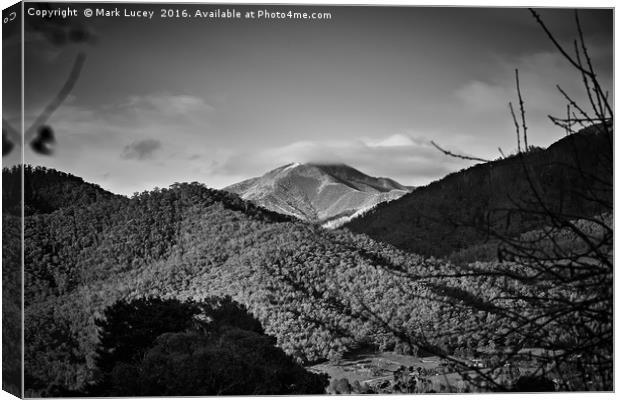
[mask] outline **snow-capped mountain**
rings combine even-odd
[[[345,222],[353,215],[363,210],[367,210],[382,202],[397,199],[413,189],[400,184],[392,179],[371,177],[347,165],[341,164],[310,164],[292,163],[273,170],[260,177],[252,178],[224,188],[224,190],[238,194],[243,198],[276,212],[294,216],[303,220],[324,224],[329,227],[336,227]]]

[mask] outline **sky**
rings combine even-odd
[[[580,75],[562,58],[526,8],[297,6],[181,5],[166,8],[209,11],[219,9],[288,11],[329,12],[332,18],[319,20],[159,18],[161,4],[124,6],[119,4],[91,5],[73,3],[79,17],[42,19],[36,16],[26,17],[24,102],[26,128],[32,124],[63,86],[80,51],[87,56],[72,91],[46,122],[53,128],[57,142],[53,155],[42,155],[25,148],[25,162],[70,172],[115,193],[130,194],[178,182],[197,181],[218,189],[292,162],[346,163],[369,175],[390,177],[405,185],[421,186],[473,164],[445,156],[431,145],[431,140],[454,152],[489,159],[517,151],[516,134],[507,102],[517,103],[514,72],[518,67],[527,120],[529,144],[546,147],[565,135],[549,121],[548,114],[565,116],[566,104],[556,85],[582,103],[584,93]],[[588,47],[603,86],[611,87],[613,72],[613,16],[611,10],[580,10],[580,16]],[[538,11],[562,44],[571,46],[577,34],[573,9],[544,9]],[[81,16],[86,7],[156,11],[153,19]],[[61,38],[78,29],[88,35],[63,42]],[[5,105],[4,116],[15,124],[16,112]],[[16,150],[5,159],[5,164],[19,158]],[[52,8],[64,8],[63,3],[54,3]]]

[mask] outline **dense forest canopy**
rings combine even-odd
[[[26,164],[23,169],[24,183],[24,189],[23,193],[25,204],[24,214],[29,215],[52,212],[58,209],[69,206],[85,206],[98,201],[122,197],[111,193],[94,184],[86,183],[83,179],[70,174],[39,166],[35,167]],[[3,168],[3,213],[15,215],[21,215],[20,203],[22,194],[21,187],[22,169],[16,166],[9,169]]]
[[[96,382],[79,391],[69,391],[60,387],[51,388],[48,394],[56,396],[69,395],[94,396],[154,396],[294,394],[322,394],[328,382],[326,376],[310,373],[275,346],[275,339],[264,334],[261,324],[247,312],[245,307],[235,302],[229,297],[211,298],[201,301],[152,298],[141,298],[127,302],[120,301],[107,308],[102,319],[97,320],[100,339],[95,360],[98,368],[99,376]]]

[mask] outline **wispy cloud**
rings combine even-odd
[[[123,150],[121,154],[121,159],[128,159],[143,160],[152,158],[155,152],[163,146],[159,140],[151,139],[143,139],[145,140],[136,141],[126,146]]]
[[[399,180],[402,184],[423,185],[448,173],[471,164],[455,159],[448,158],[432,146],[429,140],[404,134],[396,134],[381,138],[364,138],[357,140],[337,140],[326,142],[305,141],[295,142],[279,147],[266,148],[258,151],[233,153],[226,154],[211,166],[210,173],[214,175],[252,177],[290,162],[335,163],[346,163],[368,174],[376,176],[386,176]]]
[[[203,153],[205,137],[215,110],[202,98],[185,94],[148,94],[126,96],[115,102],[92,106],[83,103],[80,98],[73,98],[61,106],[49,121],[56,134],[57,151],[54,156],[45,158],[26,149],[26,157],[30,163],[41,164],[78,175],[89,181],[101,183],[106,189],[119,193],[130,194],[136,191],[151,189],[155,186],[165,187],[176,181],[196,180],[205,181],[200,177],[187,175],[188,155]],[[140,162],[143,168],[130,168],[128,163]],[[36,117],[38,110],[34,109],[28,113],[31,119]],[[102,182],[101,171],[108,171],[108,177]]]
[[[536,52],[509,59],[498,59],[495,65],[489,66],[489,72],[484,80],[472,80],[465,83],[455,91],[454,96],[463,107],[466,112],[473,113],[478,118],[486,116],[490,117],[499,112],[505,117],[508,111],[507,105],[510,100],[514,105],[517,101],[515,75],[515,69],[519,70],[521,91],[524,97],[526,110],[532,123],[537,125],[541,122],[547,123],[547,115],[564,115],[565,109],[557,106],[565,102],[561,93],[557,89],[556,84],[573,97],[578,104],[587,105],[586,96],[581,78],[577,70],[557,52]],[[609,87],[611,83],[608,76],[599,76],[604,87]],[[596,55],[602,51],[593,46],[593,51]]]
[[[120,107],[136,113],[151,115],[154,114],[167,117],[186,117],[198,114],[209,113],[214,111],[214,107],[206,103],[204,99],[194,96],[179,94],[150,94],[138,96],[130,96],[127,101],[120,106]]]

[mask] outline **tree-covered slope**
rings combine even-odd
[[[85,182],[82,178],[56,170],[38,166],[25,165],[23,169],[24,187],[24,199],[25,203],[24,214],[29,215],[40,213],[48,213],[64,207],[73,206],[85,206],[98,201],[121,197],[105,190],[95,184]],[[21,215],[20,204],[22,195],[21,190],[22,171],[20,167],[3,168],[3,213],[10,213],[16,215]]]
[[[363,340],[378,341],[378,337],[389,333],[356,315],[364,310],[352,308],[357,296],[362,296],[375,305],[380,312],[394,305],[394,298],[398,297],[397,276],[386,275],[376,263],[392,251],[408,265],[415,265],[420,258],[403,254],[342,232],[329,232],[256,207],[229,193],[212,190],[198,184],[180,184],[168,189],[139,194],[131,199],[117,198],[96,202],[84,207],[66,207],[47,214],[36,214],[27,217],[25,230],[26,348],[26,388],[39,391],[52,382],[74,390],[89,381],[96,372],[93,359],[98,340],[95,320],[105,308],[116,301],[151,296],[185,299],[229,295],[248,307],[265,327],[267,333],[277,338],[279,347],[302,362],[321,360],[343,353],[351,343]],[[380,257],[373,256],[372,246],[384,254]],[[402,305],[414,311],[402,298]]]
[[[22,332],[22,311],[21,307],[22,295],[22,262],[21,258],[22,252],[21,237],[22,225],[19,217],[3,214],[2,219],[2,369],[3,385],[2,389],[16,396],[21,394],[22,373],[21,354]]]
[[[577,218],[595,215],[611,208],[613,194],[611,186],[612,137],[601,129],[591,127],[564,138],[545,149],[533,149],[528,152],[491,162],[477,165],[462,171],[454,173],[391,202],[379,205],[364,215],[350,221],[345,227],[356,233],[364,233],[378,240],[408,251],[426,255],[445,256],[494,239],[497,235],[514,236],[547,224],[543,216],[545,207],[554,212]]]
[[[115,300],[150,295],[181,297],[202,297],[214,294],[241,294],[239,284],[261,293],[268,290],[267,282],[261,284],[259,275],[247,269],[252,267],[243,261],[260,264],[283,243],[314,243],[313,232],[303,225],[281,222],[288,219],[244,202],[234,195],[207,189],[200,185],[183,184],[172,189],[142,194],[131,199],[115,199],[94,203],[86,207],[66,207],[49,214],[36,214],[26,218],[25,237],[26,335],[28,371],[39,378],[29,381],[54,382],[59,374],[74,381],[61,382],[67,387],[74,387],[83,381],[96,339],[93,319],[98,311]],[[69,372],[62,368],[78,368]]]

